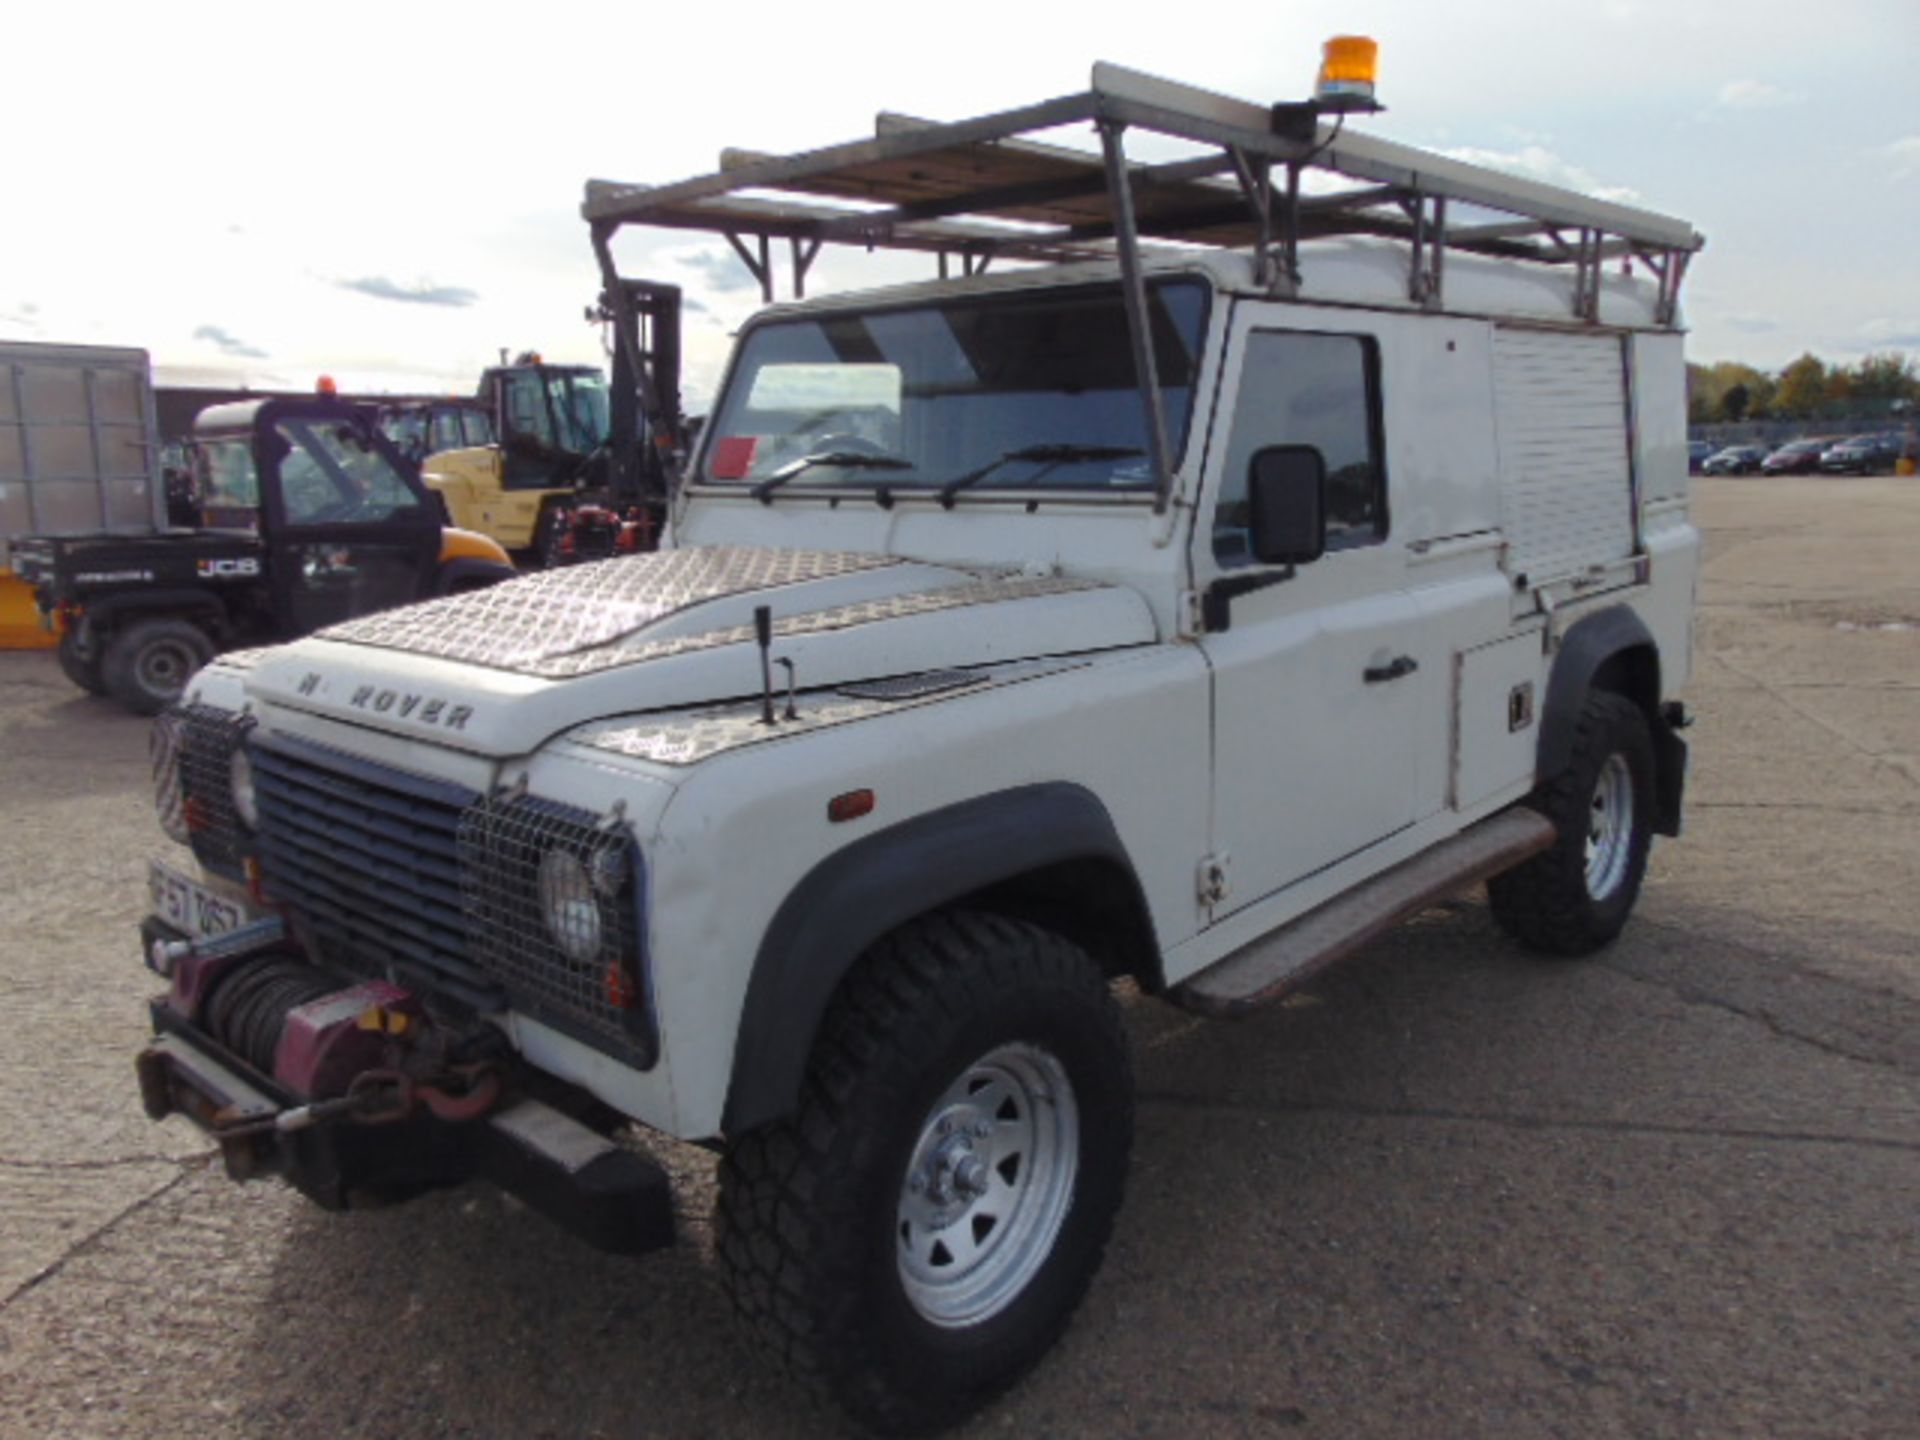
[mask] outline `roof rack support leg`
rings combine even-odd
[[[1575,258],[1576,268],[1574,302],[1574,313],[1577,318],[1592,323],[1597,322],[1603,245],[1603,235],[1594,229],[1584,227],[1579,230]]]
[[[1417,188],[1399,203],[1411,223],[1411,253],[1408,294],[1412,302],[1430,310],[1440,308],[1446,239],[1445,230],[1446,199],[1444,195],[1429,198]]]
[[[1296,290],[1301,281],[1299,266],[1300,206],[1300,188],[1302,165],[1297,161],[1290,161],[1287,167],[1287,189],[1286,193],[1284,238],[1285,271],[1288,284]]]
[[[1272,161],[1265,155],[1250,155],[1237,147],[1229,147],[1227,151],[1243,193],[1253,212],[1256,226],[1254,249],[1254,284],[1268,290],[1276,290],[1279,271],[1273,251],[1273,206]]]
[[[748,249],[738,233],[730,230],[723,233],[761,288],[763,303],[770,304],[775,300],[769,237],[763,233],[756,236],[758,256]]]
[[[805,279],[822,246],[822,241],[818,238],[807,240],[795,236],[790,238],[791,257],[794,299],[804,298]]]
[[[1168,509],[1172,480],[1172,464],[1140,261],[1137,226],[1123,140],[1124,125],[1104,119],[1098,122],[1107,173],[1109,199],[1114,222],[1116,246],[1137,379],[1140,385],[1156,481],[1155,513],[1160,515]]]

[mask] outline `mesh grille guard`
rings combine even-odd
[[[644,1069],[655,1063],[658,1047],[644,954],[646,886],[641,852],[627,826],[556,802],[509,793],[485,797],[462,813],[459,836],[464,903],[474,960],[503,985],[517,1009]],[[591,913],[577,912],[576,947],[571,955],[554,936],[547,920],[545,891],[555,882],[548,866],[558,866],[561,876],[585,876],[587,888],[571,902]]]
[[[154,750],[157,800],[164,804],[163,752],[170,752],[170,763],[177,772],[178,820],[197,859],[209,870],[230,879],[244,880],[244,863],[253,843],[235,811],[232,796],[232,763],[256,723],[251,715],[202,704],[172,708],[156,724]],[[162,809],[161,822],[172,834],[174,817]]]
[[[491,795],[394,769],[296,737],[261,734],[251,745],[260,802],[259,858],[265,891],[291,911],[292,929],[318,958],[351,974],[382,974],[480,1015],[510,1008],[640,1069],[656,1063],[658,1048],[644,955],[646,885],[640,847],[627,826],[586,811],[511,792]],[[542,901],[543,868],[555,852],[571,858],[590,882],[592,951],[570,957],[549,930]]]

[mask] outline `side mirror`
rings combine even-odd
[[[1306,564],[1318,559],[1324,553],[1326,537],[1326,466],[1321,452],[1313,446],[1286,445],[1263,448],[1250,461],[1248,482],[1252,548],[1255,559],[1264,564]]]

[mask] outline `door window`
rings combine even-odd
[[[1262,332],[1248,336],[1215,515],[1213,545],[1217,563],[1227,567],[1253,564],[1247,472],[1255,452],[1272,445],[1304,445],[1318,448],[1325,462],[1328,480],[1327,545],[1328,551],[1375,543],[1386,534],[1386,512],[1376,344],[1370,337],[1292,332]]]

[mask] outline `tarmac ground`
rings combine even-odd
[[[1539,963],[1499,937],[1477,895],[1431,911],[1285,1005],[1240,1022],[1198,1021],[1147,999],[1128,1002],[1142,1096],[1131,1188],[1104,1268],[1066,1340],[1029,1380],[964,1430],[963,1436],[1914,1436],[1920,1432],[1920,482],[1909,479],[1737,479],[1696,481],[1696,514],[1707,539],[1690,706],[1697,714],[1685,838],[1659,843],[1638,915],[1614,947],[1586,963]],[[44,652],[0,658],[0,1111],[0,1437],[828,1436],[837,1432],[762,1364],[735,1329],[710,1271],[711,1160],[700,1150],[662,1146],[675,1172],[683,1243],[643,1259],[606,1259],[495,1191],[467,1186],[390,1209],[327,1215],[278,1185],[233,1186],[191,1124],[143,1117],[131,1073],[152,982],[135,955],[146,856],[170,848],[151,819],[145,723],[78,694]]]

